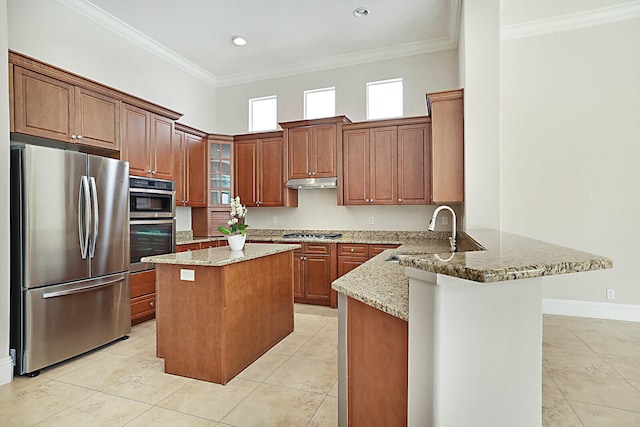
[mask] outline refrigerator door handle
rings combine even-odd
[[[63,296],[94,290],[98,288],[105,287],[109,286],[115,283],[121,282],[124,280],[121,276],[120,278],[97,284],[86,286],[79,288],[72,289],[60,291],[51,292],[42,294],[42,298],[45,299]]]
[[[89,223],[86,216],[90,210],[89,189],[88,181],[86,176],[82,176],[80,182],[78,205],[78,232],[82,259],[86,259],[89,240]]]
[[[99,212],[98,203],[97,188],[95,179],[92,175],[89,179],[91,193],[92,209],[93,235],[90,244],[89,257],[93,259],[95,255],[96,243],[98,238],[99,230]]]

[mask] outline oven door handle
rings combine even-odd
[[[172,219],[152,219],[134,220],[130,220],[130,225],[143,225],[164,224],[174,224],[175,220],[176,219],[170,218]]]
[[[173,196],[175,195],[175,191],[171,190],[164,190],[148,189],[130,188],[130,193],[133,194],[138,194],[142,195],[149,194],[157,194],[162,195]]]

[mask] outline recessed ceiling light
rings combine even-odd
[[[245,46],[247,43],[246,39],[244,37],[238,36],[233,36],[232,39],[233,44],[237,46]]]
[[[363,7],[358,7],[360,8],[356,8],[353,12],[353,15],[358,18],[362,18],[366,17],[369,13],[369,11],[367,8]]]

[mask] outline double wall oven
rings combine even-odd
[[[154,269],[154,264],[140,262],[143,257],[175,252],[175,183],[171,181],[138,177],[130,177],[130,254],[131,258],[130,271],[133,272]]]

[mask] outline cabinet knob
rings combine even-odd
[[[400,198],[399,197],[398,202],[402,202],[402,199]]]
[[[77,139],[81,139],[84,137],[82,135],[78,135],[77,138]]]
[[[311,175],[314,176],[316,175],[316,172],[312,172]]]
[[[150,170],[145,171],[149,174],[150,174],[153,172]]]
[[[351,247],[350,252],[354,252],[355,250],[356,249],[352,248]]]
[[[154,305],[155,305],[153,301],[150,301],[149,304],[152,308]]]
[[[156,174],[156,170],[152,170],[151,172],[152,174]]]
[[[371,204],[372,203],[374,202],[374,199],[371,199],[369,200]]]
[[[75,139],[78,137],[75,135],[71,135],[71,139]]]
[[[308,175],[311,176],[312,174],[312,172],[308,172]]]

